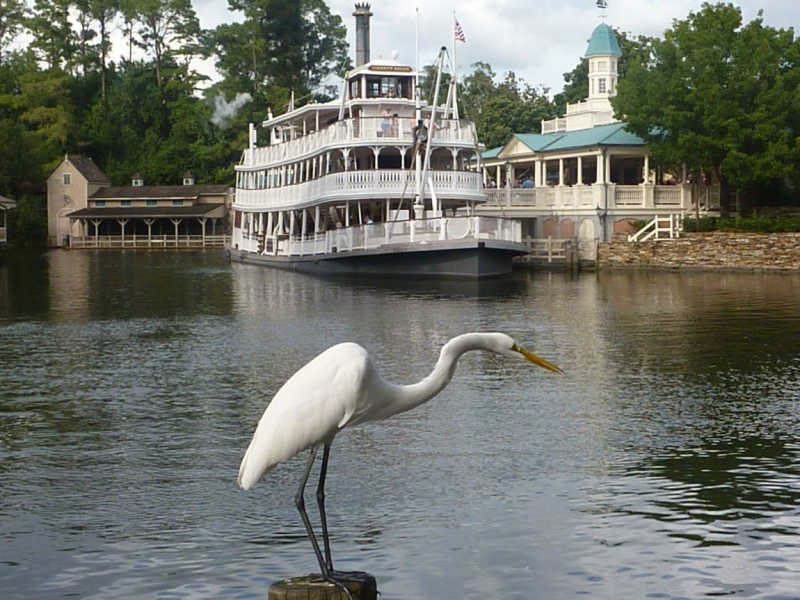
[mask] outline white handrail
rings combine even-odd
[[[682,215],[671,214],[667,216],[657,216],[645,226],[635,233],[628,236],[628,242],[643,242],[652,238],[656,240],[673,239],[679,238],[682,227]]]

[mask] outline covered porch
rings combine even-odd
[[[80,249],[84,248],[129,249],[164,248],[176,249],[223,248],[227,239],[227,222],[224,205],[210,204],[200,204],[192,206],[178,207],[126,208],[87,208],[69,214],[70,232],[64,241],[64,247]]]

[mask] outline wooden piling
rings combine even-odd
[[[268,600],[349,600],[347,595],[341,587],[325,581],[318,575],[307,575],[276,582],[269,587]],[[354,571],[356,572],[338,572],[337,575],[350,592],[353,600],[377,600],[378,596],[376,578],[365,572]]]

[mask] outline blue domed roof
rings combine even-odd
[[[605,23],[601,23],[593,31],[585,57],[597,55],[608,55],[623,56],[619,44],[612,28]]]

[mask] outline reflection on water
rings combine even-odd
[[[416,411],[341,434],[334,445],[328,483],[328,509],[337,568],[366,570],[376,575],[384,598],[697,598],[720,595],[771,599],[800,597],[800,279],[786,276],[652,273],[609,273],[581,275],[523,272],[510,279],[482,284],[329,281],[225,261],[221,252],[61,252],[13,256],[0,264],[0,594],[4,598],[263,598],[271,581],[313,570],[315,562],[292,501],[304,459],[283,463],[250,493],[235,487],[237,465],[268,399],[289,376],[318,352],[338,341],[359,340],[388,379],[400,383],[414,382],[430,371],[442,342],[464,330],[505,330],[567,370],[562,377],[480,354],[464,357],[448,390]]]

